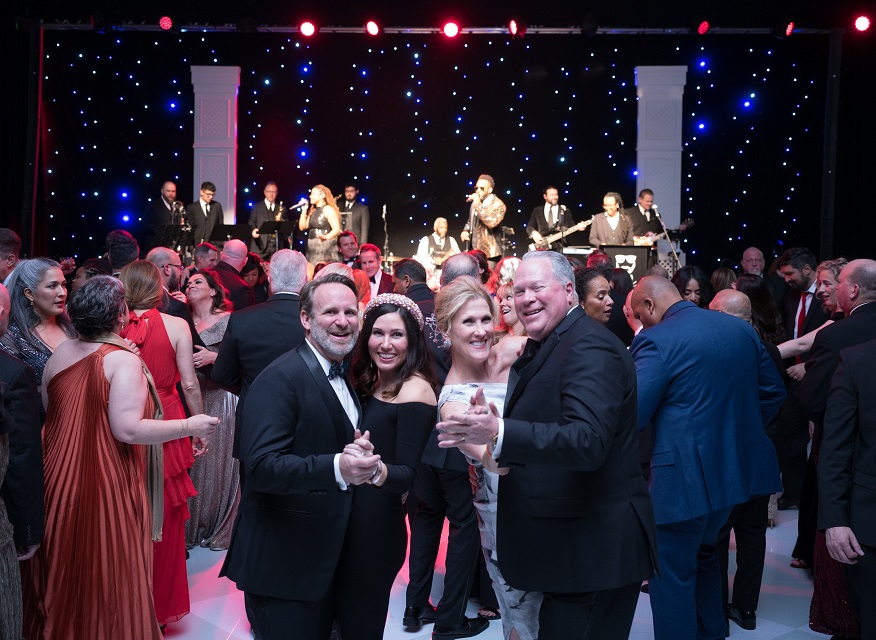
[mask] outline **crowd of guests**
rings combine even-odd
[[[189,613],[186,551],[195,545],[228,551],[221,572],[243,591],[253,636],[362,639],[382,639],[392,583],[407,558],[410,570],[403,624],[414,629],[434,622],[433,638],[472,638],[500,617],[505,639],[610,638],[627,638],[640,589],[650,594],[656,638],[724,637],[730,622],[754,630],[768,530],[782,509],[800,509],[793,567],[814,572],[811,629],[840,638],[873,637],[874,560],[874,404],[866,383],[876,350],[876,261],[818,260],[805,248],[788,249],[768,269],[758,248],[746,249],[738,271],[685,266],[670,274],[658,267],[637,282],[599,249],[583,260],[545,249],[499,260],[492,269],[484,251],[456,252],[429,263],[403,258],[385,273],[380,249],[341,229],[332,193],[317,184],[298,224],[315,231],[305,255],[283,248],[263,259],[238,240],[196,246],[190,266],[170,247],[154,247],[143,256],[130,233],[111,232],[105,255],[77,266],[43,258],[19,259],[20,243],[13,231],[0,228],[0,374],[3,408],[0,418],[0,638],[83,637],[161,638],[164,627]],[[443,592],[435,605],[430,596],[444,520],[449,521]],[[480,572],[482,608],[476,618],[465,615]],[[728,549],[735,533],[737,572],[728,590]]]

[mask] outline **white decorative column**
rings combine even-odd
[[[217,189],[215,197],[223,206],[224,224],[234,224],[236,219],[235,205],[236,197],[238,92],[240,81],[240,67],[222,66],[190,66],[195,97],[194,110],[194,135],[193,200],[198,197],[201,184],[206,181],[214,182]]]
[[[654,193],[654,200],[667,228],[677,228],[681,219],[681,170],[683,97],[687,66],[639,66],[635,68],[638,100],[637,174],[636,195],[642,188],[650,188]]]

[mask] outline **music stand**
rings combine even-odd
[[[281,223],[278,221],[264,221],[258,229],[260,236],[267,235],[271,235],[276,233]]]
[[[214,225],[209,240],[216,244],[223,244],[229,240],[236,239],[243,241],[248,247],[248,242],[251,238],[251,229],[248,224],[223,225]]]

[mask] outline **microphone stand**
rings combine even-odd
[[[657,218],[663,230],[665,236],[669,245],[670,251],[675,261],[675,272],[681,267],[679,258],[673,245],[673,243],[670,237],[669,231],[665,225],[656,207],[652,207],[652,210]]]
[[[385,240],[383,248],[384,264],[384,270],[385,272],[389,264],[388,260],[389,254],[389,241],[387,223],[387,209],[385,203],[382,208],[382,215],[383,225],[385,236]]]
[[[466,246],[465,252],[470,251],[473,246],[474,219],[474,215],[473,205],[470,205],[470,210],[468,224],[468,229],[469,241],[468,239],[465,244]]]

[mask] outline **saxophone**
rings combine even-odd
[[[277,211],[275,215],[275,221],[279,222],[285,220],[285,215],[284,217],[285,209],[282,201],[280,201]]]

